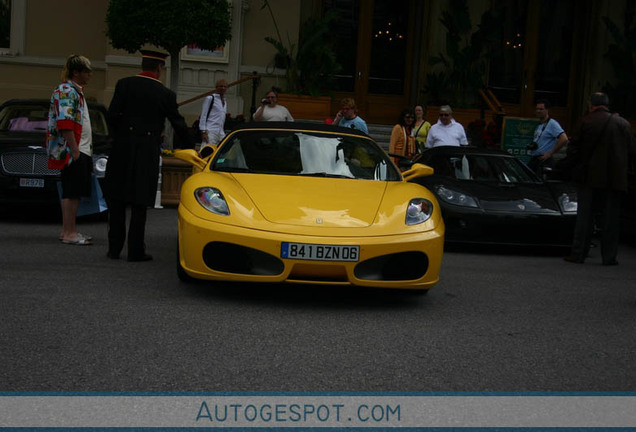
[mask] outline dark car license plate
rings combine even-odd
[[[19,183],[20,187],[33,188],[44,188],[45,184],[44,179],[22,178],[20,178]]]

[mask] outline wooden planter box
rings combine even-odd
[[[305,95],[298,95],[282,93],[278,95],[278,104],[284,106],[288,109],[295,120],[308,120],[323,121],[327,118],[332,117],[331,112],[331,97],[327,96],[318,97]]]
[[[177,206],[180,201],[180,193],[182,184],[192,173],[192,165],[182,160],[171,157],[163,157],[162,160],[161,172],[162,176],[161,181],[161,204],[164,206]]]

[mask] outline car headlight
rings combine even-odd
[[[440,185],[436,187],[436,192],[438,197],[447,203],[456,205],[460,206],[473,207],[479,207],[475,199],[468,195],[453,190]]]
[[[222,194],[218,189],[211,187],[202,187],[196,189],[194,193],[196,200],[207,210],[213,213],[221,215],[228,216],[230,213],[227,203]]]
[[[93,159],[93,164],[94,174],[99,178],[103,178],[105,175],[108,161],[108,157],[106,156],[101,155],[99,156],[94,156]]]
[[[405,221],[406,225],[416,225],[424,222],[430,218],[433,212],[433,206],[432,202],[426,199],[422,198],[416,198],[411,200],[407,208]]]
[[[562,193],[558,198],[558,202],[563,212],[568,213],[576,213],[578,208],[577,197],[576,199],[576,194],[572,193]]]

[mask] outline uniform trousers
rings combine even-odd
[[[622,191],[594,188],[580,185],[577,189],[577,214],[571,257],[582,262],[587,258],[590,247],[593,232],[595,215],[602,211],[601,234],[601,248],[602,262],[607,265],[615,262],[617,257],[619,240],[620,208]]]
[[[109,245],[108,254],[114,256],[119,256],[124,246],[126,239],[126,214],[127,204],[122,201],[116,200],[110,200],[109,204],[109,218],[108,237]],[[139,257],[145,255],[145,227],[147,215],[147,206],[132,204],[130,212],[130,222],[128,232],[128,258],[133,257]]]

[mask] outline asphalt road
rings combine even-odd
[[[80,229],[95,237],[95,246],[84,247],[63,245],[58,242],[59,224],[56,218],[0,213],[0,391],[636,391],[636,247],[623,244],[618,267],[601,267],[597,249],[585,265],[567,264],[556,254],[545,251],[454,251],[445,253],[439,284],[426,296],[359,289],[328,289],[305,285],[247,286],[180,283],[175,271],[176,209],[150,210],[146,243],[155,260],[139,264],[106,259],[106,223],[93,220],[82,221]]]

